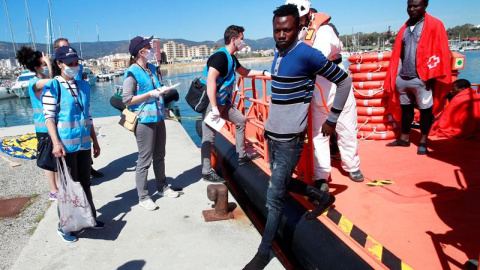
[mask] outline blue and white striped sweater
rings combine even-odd
[[[327,60],[321,52],[301,42],[294,44],[286,50],[276,53],[272,66],[271,103],[270,105],[269,116],[265,125],[266,133],[271,139],[282,141],[287,141],[292,139],[299,134],[304,132],[307,124],[307,116],[309,107],[313,94],[316,75],[320,75],[337,84],[337,101],[334,105],[335,111],[341,111],[344,105],[349,93],[351,82],[346,73],[331,62]],[[337,115],[336,117],[330,117],[335,124]]]

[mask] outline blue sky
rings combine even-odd
[[[73,42],[77,42],[77,20],[80,26],[80,35],[83,42],[97,40],[96,24],[98,24],[101,41],[127,40],[137,35],[147,36],[155,35],[161,38],[182,38],[195,41],[214,40],[222,39],[225,28],[231,24],[245,26],[245,38],[256,39],[273,36],[271,23],[273,10],[285,2],[274,0],[239,0],[235,1],[219,0],[149,0],[84,0],[80,1],[64,0],[51,0],[56,37],[59,37],[59,25],[61,25],[63,36],[69,38]],[[312,0],[312,6],[332,16],[332,21],[337,27],[341,35],[359,31],[364,32],[381,32],[388,29],[397,30],[407,20],[406,7],[407,0],[354,0],[344,1]],[[430,0],[428,12],[443,21],[447,28],[468,23],[480,25],[480,0]],[[28,42],[25,5],[23,0],[6,0],[10,13],[16,42]],[[27,0],[36,37],[37,42],[45,43],[46,21],[48,14],[48,0]],[[0,41],[11,41],[3,0],[0,9]]]

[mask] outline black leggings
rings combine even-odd
[[[414,106],[411,104],[407,104],[409,105],[401,105],[402,113],[402,134],[409,134],[411,129],[411,125],[413,121],[414,117]]]
[[[420,124],[421,134],[424,135],[428,135],[429,132],[432,125],[433,119],[432,107],[429,108],[420,110]]]
[[[411,129],[411,123],[413,122],[414,116],[414,105],[410,104],[406,105],[401,105],[402,113],[402,134],[409,134]],[[433,118],[432,107],[429,108],[420,110],[420,124],[421,134],[424,135],[428,135],[429,132],[431,127]]]

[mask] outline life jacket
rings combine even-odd
[[[89,113],[90,97],[90,85],[86,82],[82,80],[79,81],[75,80],[78,94],[77,97],[77,102],[75,99],[67,88],[65,87],[55,79],[49,81],[45,87],[49,89],[53,97],[58,100],[60,91],[59,111],[57,115],[57,129],[58,135],[65,148],[67,153],[71,153],[76,152],[82,149],[91,149],[91,140],[90,136],[91,126],[89,122],[90,117]]]
[[[213,53],[217,53],[222,52],[226,54],[228,62],[228,71],[226,77],[218,77],[216,81],[217,88],[216,97],[218,105],[230,105],[234,86],[235,82],[235,70],[237,69],[236,64],[229,52],[227,50],[225,46]],[[208,76],[208,65],[206,65],[204,69],[203,74],[201,81],[203,84],[207,85],[206,80]]]
[[[28,89],[32,106],[34,119],[35,131],[38,133],[47,133],[48,131],[45,122],[45,120],[43,112],[43,105],[41,100],[36,97],[33,89],[36,83],[41,79],[37,77],[33,77],[33,78],[29,80],[29,84]]]
[[[328,14],[322,13],[314,13],[312,14],[313,18],[309,24],[307,34],[304,41],[304,42],[312,47],[316,37],[316,34],[318,30],[321,26],[326,25],[328,24],[331,18]]]
[[[147,67],[151,72],[151,76],[146,73],[142,68],[137,65],[131,65],[127,70],[124,75],[124,81],[128,76],[133,75],[137,83],[138,87],[136,95],[141,95],[147,93],[155,88],[160,88],[161,86],[157,77],[155,74],[156,70],[155,66],[149,63],[148,62]],[[141,110],[142,106],[144,106],[142,110],[139,115],[138,122],[143,123],[156,123],[166,118],[163,111],[164,105],[162,97],[158,100],[151,97],[147,99],[145,105],[144,102],[128,106],[129,110],[137,113]]]

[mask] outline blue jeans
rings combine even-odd
[[[261,243],[257,252],[264,254],[268,254],[273,244],[274,238],[283,214],[286,190],[290,182],[295,168],[300,158],[304,142],[304,136],[299,136],[292,140],[287,142],[268,140],[268,152],[270,164],[271,175],[267,192],[266,206],[268,211],[267,220]]]

